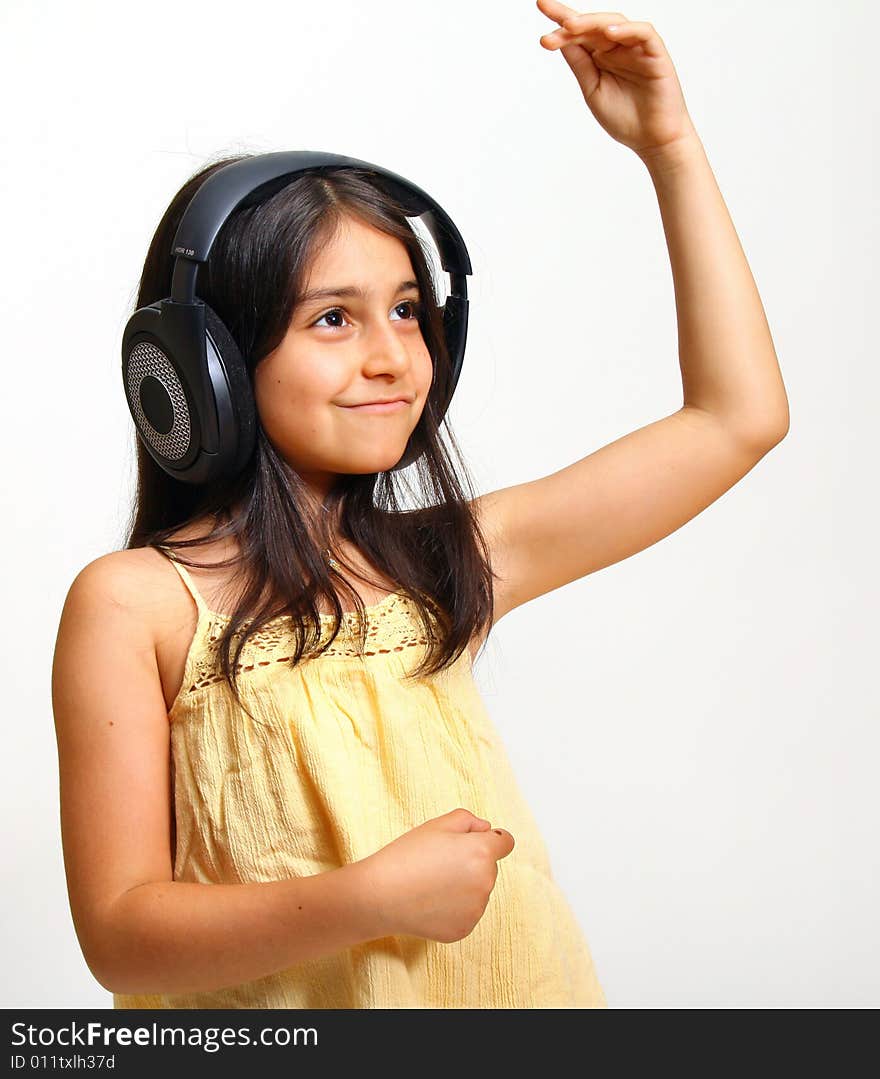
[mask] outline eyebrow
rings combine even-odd
[[[356,297],[366,299],[368,291],[355,286],[338,286],[311,290],[301,295],[299,301],[301,305],[319,299]],[[419,290],[418,282],[412,279],[401,282],[396,291],[396,295],[408,289],[414,289]]]

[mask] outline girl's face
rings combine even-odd
[[[432,379],[432,362],[417,319],[420,296],[409,255],[401,242],[359,220],[346,218],[335,240],[319,250],[283,341],[255,367],[254,394],[260,419],[269,441],[321,499],[331,489],[338,473],[363,474],[386,470],[400,461],[410,435],[419,420]],[[348,406],[405,396],[406,403],[389,411],[372,412]],[[363,296],[344,293],[350,288],[362,290]]]

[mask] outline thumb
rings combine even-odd
[[[511,853],[515,846],[515,840],[511,833],[505,829],[499,828],[494,828],[491,833],[494,844],[493,851],[497,861],[506,857]]]
[[[470,826],[469,831],[488,831],[491,827],[491,822],[482,818],[474,816]]]
[[[594,63],[588,50],[581,45],[569,45],[559,49],[568,65],[575,75],[581,87],[584,96],[587,100],[599,84],[600,78],[599,71]]]
[[[491,827],[490,822],[479,817],[463,807],[459,807],[437,819],[446,821],[454,830],[463,832],[476,831],[484,831]]]

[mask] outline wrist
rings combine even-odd
[[[361,929],[360,935],[366,941],[384,938],[395,934],[394,921],[388,897],[375,870],[375,862],[372,855],[342,867],[349,875],[351,902],[359,913],[358,919]]]
[[[696,160],[705,158],[705,152],[702,142],[696,132],[692,131],[660,147],[638,153],[638,155],[653,178],[661,178],[678,172],[686,168]]]

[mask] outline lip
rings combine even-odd
[[[359,405],[347,406],[341,406],[350,410],[365,413],[377,413],[381,414],[395,412],[408,406],[410,402],[404,398],[400,398],[392,401],[381,403],[368,403]]]

